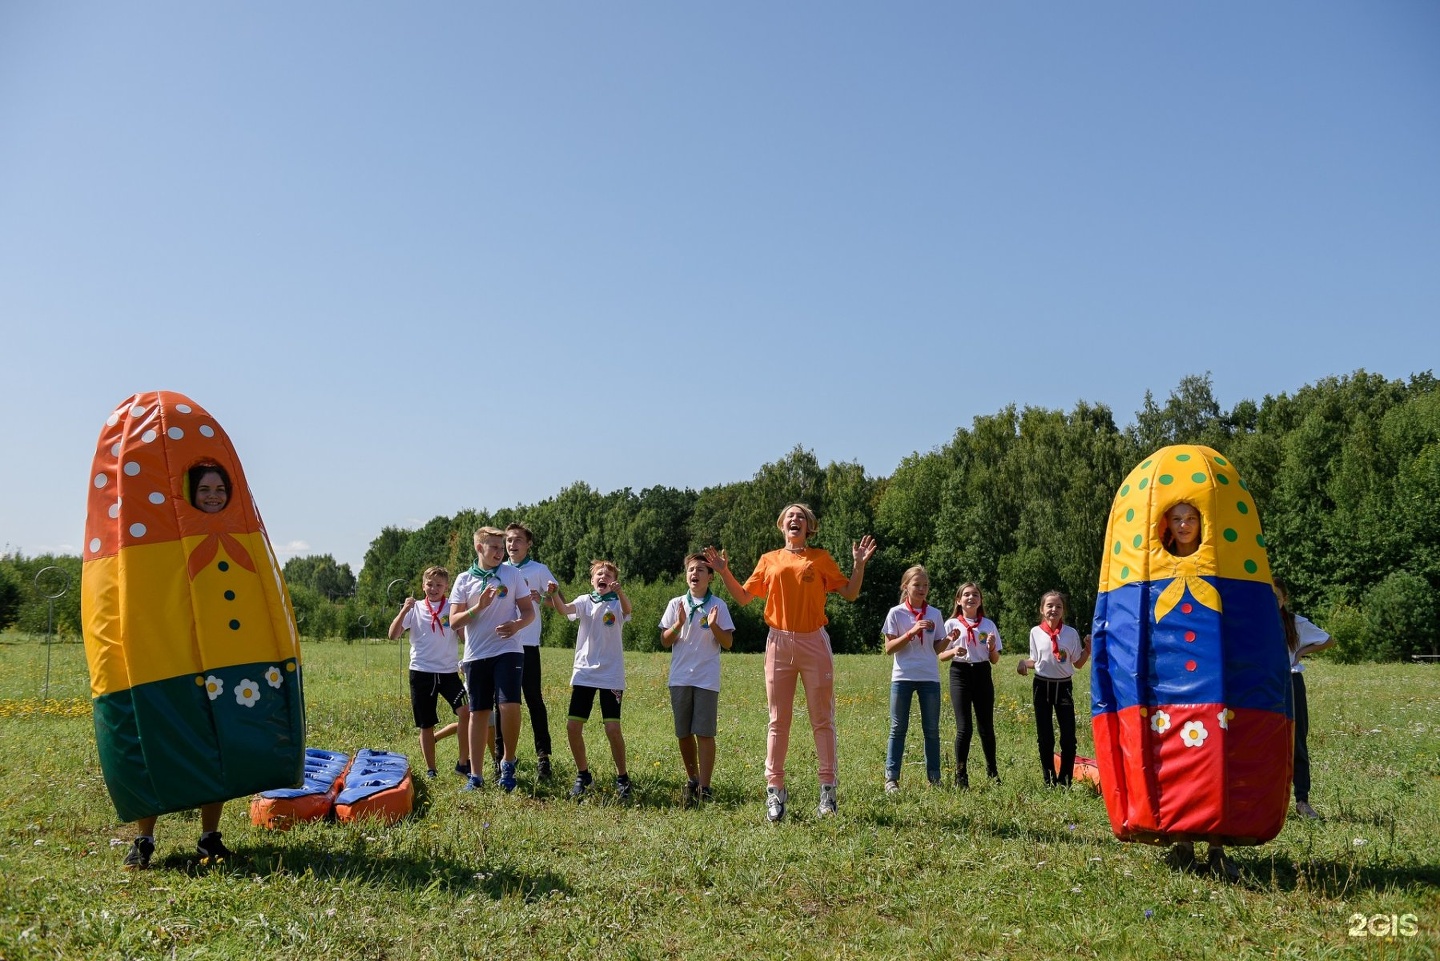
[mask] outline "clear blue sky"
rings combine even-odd
[[[104,417],[133,391],[178,389],[210,409],[234,440],[279,555],[330,553],[358,569],[368,542],[386,525],[417,526],[437,514],[536,502],[581,479],[597,488],[696,487],[741,480],[798,444],[880,475],[1007,403],[1069,409],[1080,399],[1107,404],[1127,424],[1149,388],[1162,400],[1184,374],[1210,372],[1222,406],[1363,368],[1396,378],[1440,365],[1440,5],[1430,2],[1135,3],[549,3],[185,2],[0,4],[0,335],[7,411],[0,419],[0,545],[27,554],[80,551],[90,458]]]

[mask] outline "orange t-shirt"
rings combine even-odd
[[[743,586],[748,593],[766,600],[764,620],[773,628],[794,633],[808,633],[818,630],[829,622],[825,614],[826,593],[845,589],[849,581],[828,552],[819,548],[807,548],[802,554],[783,549],[767,553],[761,556],[754,571]]]

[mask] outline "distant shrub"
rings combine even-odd
[[[1371,660],[1399,660],[1418,653],[1433,653],[1440,644],[1440,625],[1436,625],[1437,609],[1434,588],[1422,577],[1404,570],[1392,572],[1368,592],[1364,600],[1364,610],[1370,626],[1373,649]]]

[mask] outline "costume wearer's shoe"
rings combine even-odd
[[[224,844],[221,838],[221,831],[206,832],[201,835],[197,844],[197,853],[202,862],[207,861],[221,861],[235,858],[234,854]]]
[[[154,840],[143,835],[135,838],[123,862],[123,869],[129,871],[148,869],[154,851]]]

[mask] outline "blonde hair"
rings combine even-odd
[[[922,565],[914,565],[907,569],[902,576],[900,584],[900,600],[904,602],[908,586],[918,577],[922,576],[929,580],[928,573]]]
[[[442,566],[432,566],[425,569],[422,575],[422,584],[435,576],[443,577],[447,582],[450,580],[450,575],[447,569]]]
[[[618,579],[618,566],[612,561],[600,559],[595,559],[590,564],[589,570],[592,575],[598,570],[603,569],[609,569]]]
[[[498,538],[504,541],[505,532],[501,529],[490,526],[483,526],[476,529],[473,536],[482,539]]]
[[[793,503],[785,506],[777,516],[776,527],[783,531],[783,524],[785,516],[791,509],[798,508],[806,518],[807,526],[806,540],[818,532],[818,522],[815,514],[808,505],[801,503]]]

